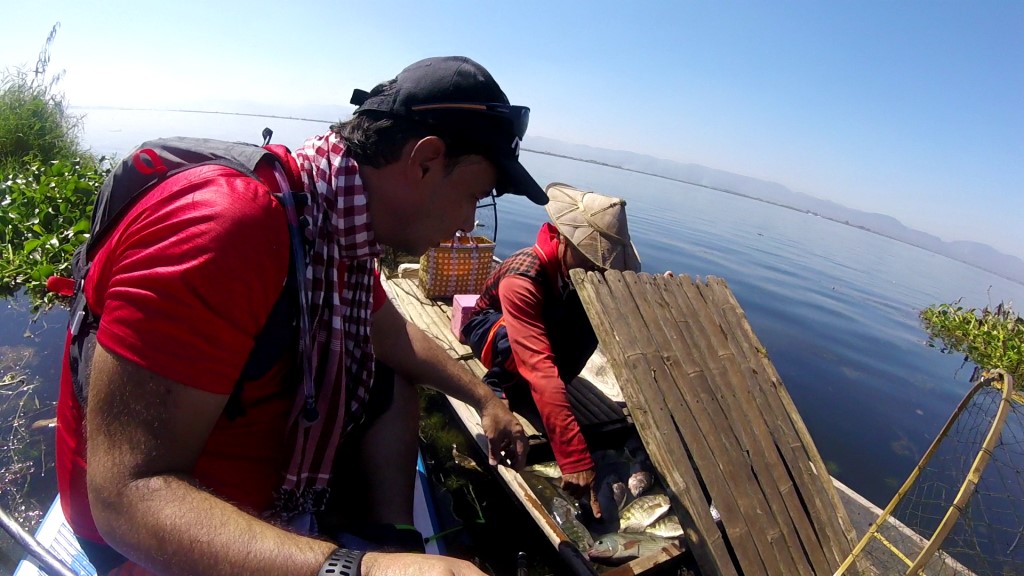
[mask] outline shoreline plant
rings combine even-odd
[[[49,74],[51,48],[59,27],[56,23],[49,34],[33,68],[7,68],[0,76],[0,249],[4,250],[0,264],[0,297],[10,297],[24,288],[34,308],[49,307],[57,298],[46,291],[46,279],[52,275],[70,276],[71,257],[75,249],[87,239],[94,197],[109,169],[103,158],[96,158],[84,150],[80,141],[82,118],[70,112],[65,96],[57,87],[64,73]]]

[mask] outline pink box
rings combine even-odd
[[[453,296],[452,307],[451,330],[456,337],[461,343],[465,343],[461,332],[477,302],[479,295],[469,295],[461,294]]]

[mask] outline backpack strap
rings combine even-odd
[[[299,323],[303,294],[300,279],[304,278],[305,269],[304,246],[304,229],[309,225],[303,218],[295,225],[289,217],[289,234],[291,247],[286,282],[263,327],[255,339],[254,345],[224,409],[225,416],[230,420],[245,415],[245,410],[241,398],[245,383],[262,378],[272,369],[287,351],[296,349],[296,344],[299,340]],[[291,201],[300,214],[308,202],[308,194],[292,192],[273,194],[284,207]]]

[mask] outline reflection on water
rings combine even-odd
[[[57,391],[59,362],[57,356],[62,350],[66,312],[60,309],[36,316],[31,314],[27,300],[20,294],[9,300],[2,301],[0,308],[0,488],[0,506],[29,530],[35,528],[56,492],[56,480],[53,468],[54,428],[44,426],[33,428],[33,424],[53,418]],[[0,532],[0,573],[10,573],[22,552],[5,533]]]

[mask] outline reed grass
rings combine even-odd
[[[0,297],[8,297],[24,287],[36,308],[53,304],[57,299],[46,292],[45,283],[50,275],[69,276],[71,257],[75,249],[87,239],[93,201],[109,168],[102,158],[96,158],[83,150],[80,140],[82,118],[70,112],[66,99],[58,88],[63,72],[50,75],[50,52],[58,28],[56,24],[47,38],[34,67],[9,69],[0,75],[0,251]]]
[[[17,172],[22,162],[29,158],[35,158],[43,161],[70,160],[84,156],[80,140],[83,118],[70,112],[68,102],[58,86],[63,76],[63,71],[51,74],[49,70],[52,46],[60,24],[55,24],[47,38],[34,67],[7,69],[0,77],[0,175],[7,176]]]

